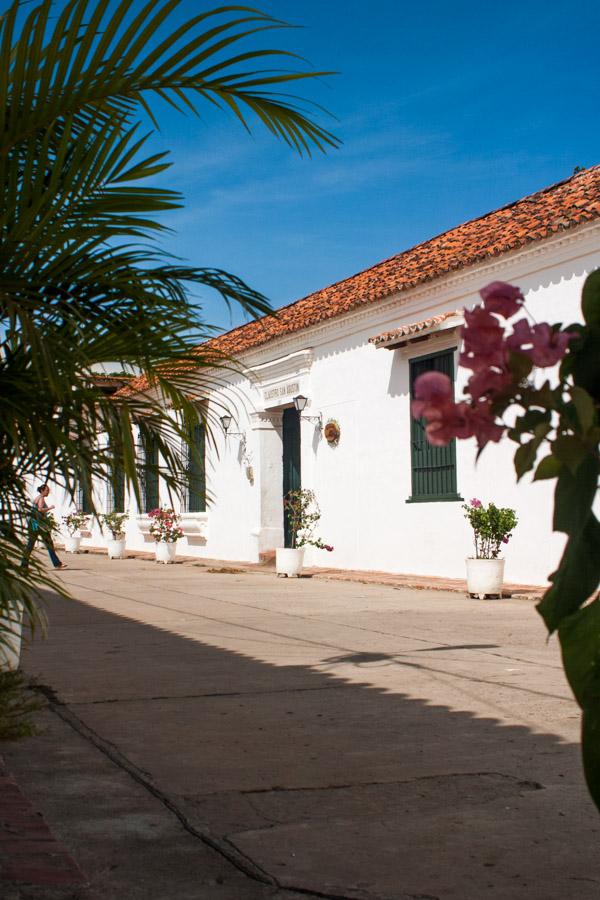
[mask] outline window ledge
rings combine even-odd
[[[185,535],[196,536],[206,536],[208,525],[208,512],[201,512],[193,513],[185,512],[179,514],[181,526]],[[141,532],[147,534],[150,532],[150,527],[152,520],[147,513],[143,513],[136,516],[137,525]]]
[[[208,525],[208,512],[180,513],[181,525],[185,535],[201,535],[205,537]]]
[[[441,494],[443,495],[411,496],[405,500],[406,503],[416,503],[439,502],[464,502],[464,498],[458,494]]]

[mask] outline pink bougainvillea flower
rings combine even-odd
[[[474,373],[469,380],[467,390],[471,397],[475,400],[488,396],[493,397],[504,392],[513,382],[513,376],[508,370],[504,369],[500,371],[496,371],[488,367],[479,370]]]
[[[488,442],[498,442],[504,433],[505,427],[497,423],[491,408],[489,401],[480,401],[470,410],[470,420],[471,434],[476,438],[479,448],[483,449]]]
[[[512,335],[507,338],[506,343],[509,348],[518,352],[526,354],[537,367],[551,367],[560,362],[567,352],[569,342],[577,336],[574,332],[568,332],[554,331],[548,323],[542,323],[531,326],[524,318],[514,324]]]
[[[485,401],[472,405],[463,401],[457,404],[450,400],[438,406],[426,408],[422,415],[427,419],[426,432],[428,442],[434,446],[445,446],[454,438],[464,439],[472,436],[476,438],[479,447],[483,448],[489,441],[498,442],[504,431],[504,427],[496,422],[489,403]],[[419,413],[415,414],[413,408],[413,416],[418,417]]]
[[[484,306],[487,311],[491,313],[495,313],[507,319],[516,314],[520,309],[524,301],[524,297],[520,288],[505,282],[495,281],[481,289],[480,294],[484,302]]]
[[[519,319],[513,326],[513,330],[506,340],[506,345],[512,350],[521,352],[525,346],[530,345],[532,341],[532,336],[531,327],[527,319]]]
[[[463,401],[457,404],[452,401],[448,401],[424,414],[428,420],[426,428],[427,440],[434,446],[444,446],[456,437],[465,438],[471,436],[472,432],[469,425],[470,406]]]
[[[450,401],[436,408],[427,410],[424,415],[427,420],[426,433],[428,441],[434,446],[444,446],[454,438],[464,439],[472,436],[476,438],[479,447],[483,448],[489,441],[498,442],[504,431],[504,426],[497,424],[489,403],[484,400],[474,405],[463,402],[456,404]]]
[[[419,376],[414,383],[414,399],[411,405],[411,410],[414,417],[428,416],[428,410],[432,411],[453,400],[453,387],[450,378],[445,374],[431,370]]]
[[[479,372],[484,371],[492,367],[503,370],[505,369],[508,361],[508,355],[506,347],[502,345],[495,350],[488,353],[484,352],[479,352],[475,353],[469,352],[461,352],[459,359],[459,364],[464,368],[470,369],[474,372]]]
[[[534,326],[534,342],[530,355],[535,365],[542,367],[552,367],[562,360],[567,353],[569,342],[578,336],[574,333],[555,331],[546,322]]]
[[[419,376],[415,381],[414,388],[415,398],[419,400],[435,402],[438,398],[444,400],[452,398],[452,384],[450,378],[443,373],[435,371],[429,371]]]
[[[444,446],[454,438],[462,439],[475,436],[480,449],[490,441],[499,441],[505,428],[497,424],[488,399],[477,400],[473,403],[461,402],[455,403],[453,399],[453,385],[448,376],[438,372],[427,372],[417,378],[414,385],[415,398],[412,402],[411,409],[413,417],[427,419],[426,434],[429,443],[435,446]],[[488,390],[490,384],[488,375]]]
[[[475,371],[485,370],[492,366],[499,368],[504,368],[507,360],[507,352],[504,343],[504,333],[498,319],[485,310],[481,305],[470,311],[465,309],[465,325],[461,330],[461,335],[463,342],[463,351],[460,356],[460,364]]]
[[[470,310],[465,309],[464,313],[465,323],[461,330],[466,351],[477,353],[489,352],[501,348],[503,341],[503,329],[496,317],[492,315],[480,305]]]
[[[482,502],[477,498],[471,498],[470,503],[471,507],[476,508],[481,508],[482,506]]]

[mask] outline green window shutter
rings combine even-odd
[[[206,512],[206,486],[205,463],[205,428],[203,423],[196,423],[190,429],[190,445],[187,449],[188,456],[187,469],[188,480],[187,501],[187,512]]]
[[[456,449],[455,440],[443,447],[435,447],[430,445],[425,435],[425,419],[414,420],[411,415],[411,458],[412,492],[408,502],[416,502],[462,499],[457,492],[456,462]],[[418,376],[428,371],[438,371],[448,375],[454,383],[454,349],[410,360],[410,398],[414,399],[414,382]]]
[[[158,446],[156,440],[152,438],[147,438],[144,443],[143,488],[144,510],[146,513],[159,506],[159,479],[158,456]]]
[[[123,466],[117,463],[114,467],[112,473],[112,482],[111,486],[112,492],[112,511],[117,512],[125,512],[125,478]]]
[[[89,486],[82,481],[79,481],[77,487],[76,498],[75,502],[76,502],[77,509],[86,514],[91,514],[93,511],[92,507],[91,492]]]

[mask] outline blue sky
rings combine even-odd
[[[162,132],[154,143],[172,151],[173,167],[163,181],[185,194],[186,206],[166,220],[176,232],[165,239],[165,247],[194,264],[222,267],[242,277],[279,306],[350,275],[438,233],[569,176],[575,167],[600,163],[598,101],[600,11],[597,2],[507,0],[502,5],[470,2],[407,3],[402,0],[371,0],[370,4],[353,0],[258,0],[257,7],[303,27],[274,33],[264,43],[301,53],[315,69],[333,69],[340,73],[316,84],[306,83],[302,90],[338,117],[328,124],[344,142],[339,150],[303,160],[256,125],[249,137],[229,114],[205,109],[205,118],[182,117],[169,112],[161,117]],[[226,329],[245,321],[239,310],[230,315],[220,302],[207,294],[200,298],[207,321]],[[183,0],[182,17],[211,6]]]

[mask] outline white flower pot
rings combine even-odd
[[[494,595],[502,598],[502,590],[505,560],[500,558],[496,559],[486,559],[468,558],[466,562],[467,572],[467,590],[470,595],[475,595],[482,599],[489,595]]]
[[[19,666],[22,641],[22,631],[23,609],[22,604],[16,604],[10,610],[6,610],[4,615],[0,615],[0,622],[2,637],[2,642],[0,642],[0,671],[16,671]]]
[[[156,562],[167,564],[174,562],[176,555],[176,542],[168,542],[160,541],[155,543],[155,554]]]
[[[295,549],[289,548],[276,548],[276,571],[277,575],[294,576],[299,576],[302,570],[304,559],[304,547]]]
[[[78,553],[80,548],[82,538],[81,536],[77,536],[67,535],[64,540],[65,551],[69,553]]]
[[[108,539],[107,545],[108,557],[111,559],[121,559],[125,558],[125,537],[120,539]]]

